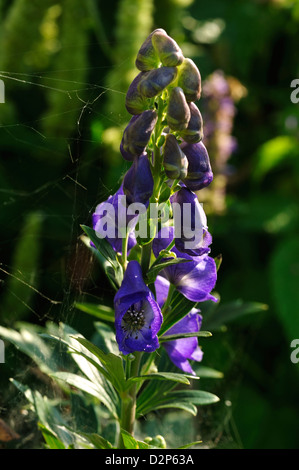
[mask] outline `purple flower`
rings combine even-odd
[[[155,110],[150,109],[142,112],[141,114],[134,115],[125,129],[123,135],[122,140],[120,146],[120,150],[123,158],[129,161],[133,161],[137,157],[144,153],[146,147],[150,139],[152,133],[157,121],[157,114]]]
[[[122,241],[125,235],[125,231],[128,229],[128,225],[130,222],[130,231],[128,241],[128,253],[136,244],[136,240],[133,228],[136,224],[138,220],[138,216],[128,216],[127,213],[126,197],[124,194],[123,187],[122,185],[114,195],[109,196],[107,200],[101,203],[97,206],[93,215],[92,216],[92,225],[99,238],[106,238],[116,252],[122,253]]]
[[[115,317],[116,339],[118,343],[120,351],[124,354],[128,354],[137,351],[152,352],[156,350],[159,346],[157,334],[162,324],[162,316],[160,308],[149,288],[145,284],[143,279],[141,267],[137,261],[130,261],[125,272],[123,282],[114,299],[115,313]]]
[[[165,342],[162,343],[171,361],[179,368],[185,372],[196,375],[188,361],[192,360],[199,362],[202,360],[203,354],[202,350],[198,345],[198,341],[197,337],[191,337],[187,338],[182,338]],[[202,317],[197,309],[192,309],[190,313],[189,313],[168,330],[164,337],[175,334],[194,333],[200,330],[202,321]],[[169,282],[161,276],[157,276],[155,283],[156,295],[156,299],[162,309],[168,294]]]
[[[186,186],[192,191],[196,191],[201,189],[207,186],[211,183],[213,179],[213,175],[207,150],[204,144],[200,142],[193,144],[188,144],[184,142],[181,144],[181,148],[185,154],[187,158],[188,162],[188,170],[187,177],[183,181]]]
[[[174,214],[175,238],[175,245],[178,250],[183,253],[186,253],[192,256],[199,256],[210,251],[209,246],[212,242],[212,238],[207,229],[207,219],[202,206],[199,202],[196,194],[191,191],[187,188],[183,187],[172,196],[171,200]]]
[[[127,172],[124,178],[123,185],[123,189],[127,199],[127,204],[139,203],[147,205],[151,196],[153,191],[153,187],[154,183],[149,160],[147,154],[145,153],[139,157],[134,160],[130,168]]]
[[[210,294],[216,284],[217,274],[216,265],[214,259],[210,257],[206,253],[201,256],[191,256],[185,253],[180,252],[175,246],[172,250],[178,258],[183,258],[188,260],[188,262],[174,264],[166,267],[161,271],[161,275],[174,285],[178,291],[188,299],[195,302],[202,302],[208,300],[218,301],[215,297]],[[153,251],[156,258],[161,251],[167,248],[174,238],[174,227],[163,227],[153,241]]]

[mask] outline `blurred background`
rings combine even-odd
[[[205,143],[209,151],[215,178],[210,187],[197,194],[208,215],[209,228],[213,235],[212,256],[222,255],[223,260],[218,274],[217,291],[228,315],[236,319],[215,330],[213,337],[202,341],[204,356],[202,365],[219,371],[217,378],[203,377],[200,385],[219,396],[220,403],[201,408],[191,427],[185,415],[180,415],[182,429],[203,440],[204,445],[213,448],[298,448],[299,423],[298,412],[299,364],[291,361],[291,341],[299,337],[299,145],[299,107],[291,99],[291,81],[299,77],[298,47],[299,39],[299,1],[293,0],[112,0],[108,2],[72,0],[0,0],[0,78],[4,83],[5,101],[0,106],[0,324],[13,328],[21,321],[41,326],[48,321],[68,323],[88,337],[92,332],[93,319],[74,308],[74,300],[112,304],[113,293],[102,271],[82,241],[80,224],[90,224],[93,208],[117,189],[127,167],[118,150],[122,132],[130,117],[124,106],[126,89],[137,73],[135,57],[140,45],[154,28],[163,28],[179,43],[185,56],[193,59],[202,74],[203,96],[197,103],[205,122]],[[19,435],[18,447],[37,446],[33,423],[21,409],[18,395],[8,381],[10,377],[23,378],[32,372],[29,360],[6,345],[6,363],[0,365],[0,419]],[[176,413],[162,414],[147,421],[149,432],[151,425],[175,444]]]

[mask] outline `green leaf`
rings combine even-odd
[[[25,354],[27,355],[38,365],[42,372],[48,374],[56,370],[57,366],[54,361],[52,355],[52,349],[42,340],[41,336],[34,331],[27,328],[25,324],[24,325],[19,332],[16,330],[0,326],[0,338],[1,338],[10,342]]]
[[[149,404],[145,407],[141,409],[137,408],[137,416],[140,417],[145,415],[152,411],[160,409],[166,409],[173,408],[182,410],[187,412],[195,416],[197,415],[197,410],[196,406],[191,403],[186,402],[182,401],[169,400],[169,401],[160,402]]]
[[[51,375],[51,377],[57,380],[61,380],[69,385],[78,389],[94,397],[106,407],[117,420],[118,417],[116,407],[111,398],[103,387],[99,384],[94,383],[76,374],[68,372],[57,372]]]
[[[126,390],[127,387],[125,377],[123,365],[123,361],[121,357],[111,353],[106,354],[91,342],[84,338],[79,337],[75,337],[76,341],[77,341],[81,344],[98,359],[99,359],[103,367],[99,367],[105,375],[105,376],[114,386],[120,393]]]
[[[96,248],[102,255],[105,259],[111,266],[114,276],[111,276],[111,272],[106,267],[106,272],[109,276],[112,282],[116,281],[117,285],[120,286],[123,278],[123,270],[121,265],[118,260],[115,252],[112,247],[106,239],[102,239],[98,237],[95,231],[90,227],[83,225],[80,226],[86,234],[94,244]]]
[[[208,378],[219,379],[224,377],[224,375],[222,372],[206,366],[202,366],[202,365],[198,363],[194,363],[192,367],[193,367],[193,369],[200,378]]]
[[[139,446],[137,440],[130,434],[126,431],[122,429],[121,428],[121,433],[124,445],[126,449],[139,449]]]
[[[208,331],[198,331],[200,332],[188,333],[183,333],[179,334],[167,335],[166,334],[162,337],[160,339],[160,343],[171,341],[184,338],[197,337],[211,337],[212,335],[213,334]]]
[[[295,338],[299,338],[299,322],[298,318],[299,306],[299,240],[297,236],[284,241],[280,244],[274,252],[270,264],[270,278],[272,290],[272,294],[275,301],[275,312],[278,316],[280,320],[287,338],[292,341]]]
[[[84,433],[80,432],[79,434],[83,436],[85,438],[97,449],[111,449],[113,448],[112,444],[101,436],[95,433]]]
[[[178,449],[186,449],[196,446],[194,445],[202,444],[202,441],[194,441],[196,442],[189,443],[182,446],[178,447]]]
[[[177,264],[189,262],[191,261],[183,258],[173,258],[173,259],[161,261],[157,263],[153,263],[153,264],[150,268],[147,274],[147,282],[152,284],[155,280],[159,272],[165,268],[172,265]]]
[[[245,315],[250,314],[262,312],[266,311],[268,309],[268,305],[257,302],[247,302],[240,299],[221,304],[215,308],[210,310],[203,318],[204,327],[210,330],[214,330],[218,329],[222,326]]]
[[[79,310],[83,312],[94,316],[102,320],[114,323],[115,317],[114,309],[110,307],[103,305],[94,304],[88,303],[83,303],[75,302],[75,307]]]
[[[296,137],[281,135],[283,136],[278,136],[266,142],[258,149],[256,157],[256,161],[254,167],[253,176],[255,180],[260,180],[270,171],[282,163],[286,161],[287,158],[297,158],[298,152],[298,142]]]
[[[222,263],[222,255],[220,254],[214,258],[215,264],[216,264],[216,268],[217,272],[218,272]]]
[[[190,385],[189,378],[195,379],[198,378],[192,375],[178,373],[166,372],[155,372],[157,373],[153,373],[146,375],[142,375],[137,377],[133,377],[128,380],[128,382],[137,382],[147,380],[168,380],[188,385]]]
[[[168,401],[170,399],[178,400],[183,402],[186,401],[195,405],[200,406],[212,404],[219,402],[219,397],[209,392],[201,390],[176,390],[176,391],[168,393],[167,397]]]
[[[47,446],[51,449],[64,449],[66,448],[62,441],[57,438],[54,433],[45,427],[42,423],[38,423],[38,425],[46,442]]]
[[[170,408],[178,408],[187,411],[195,416],[197,413],[197,406],[209,405],[218,402],[219,398],[212,393],[200,390],[180,390],[176,391],[170,391],[164,394],[160,394],[145,402],[141,401],[137,402],[137,413],[139,417],[157,409]]]
[[[189,300],[181,294],[179,292],[175,292],[171,301],[171,307],[169,312],[163,322],[160,330],[158,335],[160,337],[164,334],[176,323],[189,313],[197,304],[197,302],[193,302]]]

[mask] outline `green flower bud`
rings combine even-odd
[[[132,82],[127,92],[126,97],[125,104],[127,111],[131,114],[135,115],[141,113],[149,108],[149,104],[147,98],[143,95],[142,95],[138,89],[138,86],[140,82],[146,74],[146,72],[140,72],[135,78]]]
[[[159,67],[161,68],[154,69],[146,73],[140,82],[138,86],[138,90],[144,97],[151,98],[157,95],[162,92],[165,88],[175,80],[177,76],[177,67]]]
[[[189,58],[185,58],[182,64],[179,69],[178,86],[182,88],[188,102],[195,101],[199,99],[201,94],[201,76],[199,71],[197,67],[193,61]]]
[[[159,66],[160,60],[158,55],[152,44],[152,37],[156,32],[160,32],[166,34],[163,29],[156,29],[148,36],[140,48],[135,62],[136,67],[141,71],[148,71],[155,68]]]
[[[174,87],[170,92],[168,105],[167,110],[167,123],[171,129],[177,131],[181,131],[187,128],[191,115],[190,109],[187,102],[182,88],[178,87]]]
[[[198,142],[203,139],[203,121],[202,116],[197,106],[192,102],[188,103],[191,115],[187,128],[180,132],[180,136],[185,142],[193,144]]]
[[[180,48],[176,42],[169,36],[168,36],[166,32],[162,30],[156,30],[152,37],[152,43],[161,61],[164,66],[177,66],[183,63],[184,57],[182,52]]]
[[[176,138],[173,134],[167,134],[163,148],[163,163],[165,172],[168,178],[173,179],[182,179],[186,178],[188,169],[188,162],[187,158],[180,148]]]

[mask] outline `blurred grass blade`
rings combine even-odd
[[[36,275],[40,254],[40,236],[42,225],[42,215],[38,212],[31,212],[27,217],[19,235],[19,238],[16,244],[11,265],[12,267],[8,270],[10,275],[5,279],[5,292],[4,297],[1,301],[1,321],[11,323],[17,320],[23,319],[31,312],[30,302],[34,296],[37,283]]]

